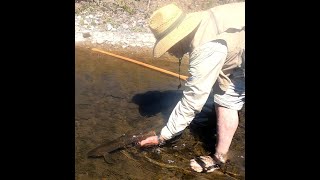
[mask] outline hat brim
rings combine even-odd
[[[185,19],[181,22],[181,24],[174,29],[164,37],[163,38],[156,41],[153,51],[153,56],[157,58],[161,56],[166,52],[173,46],[178,42],[181,40],[194,30],[199,24],[201,22],[203,13],[201,12],[193,12],[195,13],[190,13],[186,15]]]

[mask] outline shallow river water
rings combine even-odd
[[[147,68],[106,55],[102,55],[87,48],[76,47],[75,56],[75,161],[75,179],[82,179],[244,179],[245,175],[245,129],[244,108],[240,113],[240,123],[230,149],[230,164],[224,174],[220,171],[207,174],[192,172],[189,166],[189,160],[197,156],[209,154],[214,148],[215,136],[215,120],[212,101],[212,97],[209,98],[201,113],[197,116],[191,125],[174,141],[162,147],[155,147],[143,149],[132,147],[117,151],[109,155],[110,161],[106,161],[102,158],[88,158],[87,153],[92,149],[105,142],[111,141],[125,134],[136,134],[153,130],[158,133],[165,124],[172,110],[181,97],[184,86],[178,89],[179,79]],[[168,66],[167,70],[175,68],[176,64],[164,62],[162,67]],[[142,53],[140,57],[147,58]]]

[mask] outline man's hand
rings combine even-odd
[[[158,137],[159,136],[151,136],[147,138],[146,139],[139,142],[138,144],[142,147],[146,147],[150,146],[157,145],[159,144]]]

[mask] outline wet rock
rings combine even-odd
[[[136,21],[133,21],[131,25],[133,26],[131,27],[135,27],[136,25]]]
[[[89,24],[89,22],[85,19],[83,22],[85,25]]]
[[[111,24],[107,23],[106,28],[109,32],[110,31],[114,28],[113,27]]]
[[[97,39],[96,43],[97,42],[99,44],[101,44],[105,42],[107,40],[103,39]]]
[[[124,29],[128,29],[129,27],[127,24],[123,23],[122,26]]]
[[[84,32],[83,35],[84,38],[87,38],[91,36],[90,32]]]

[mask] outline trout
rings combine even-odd
[[[106,156],[112,153],[125,148],[136,146],[138,142],[139,142],[147,138],[147,137],[154,136],[156,135],[155,131],[149,131],[151,132],[136,134],[138,135],[124,135],[118,138],[106,143],[100,145],[88,152],[87,156],[93,158],[104,157],[106,161]]]

